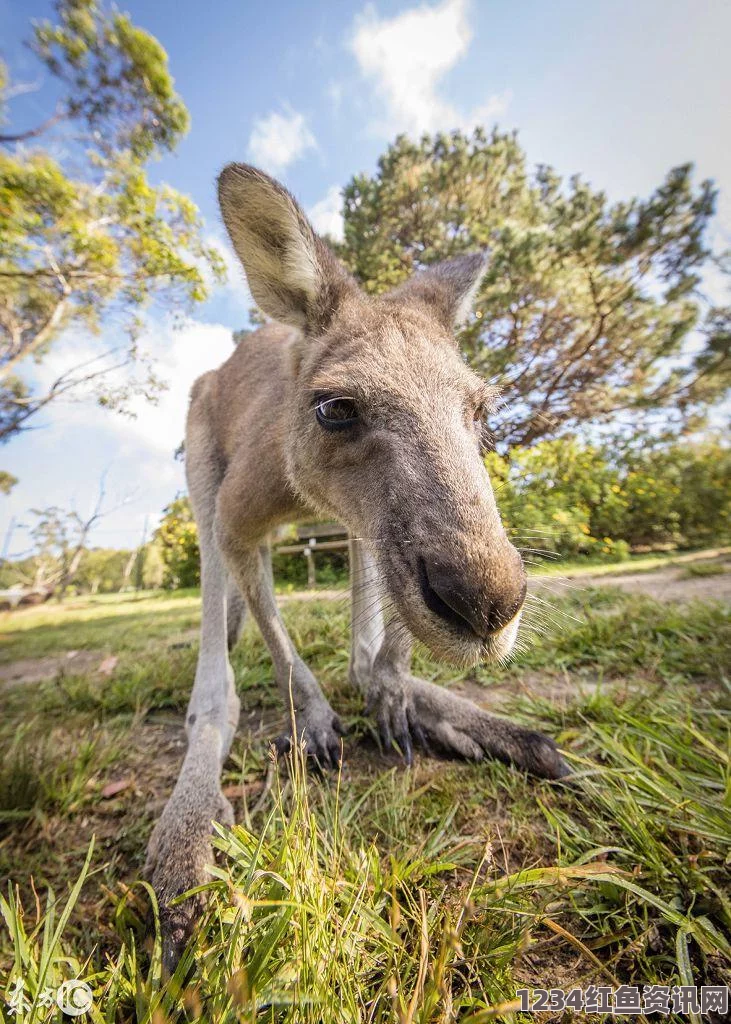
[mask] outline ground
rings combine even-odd
[[[243,708],[241,728],[223,779],[241,826],[219,838],[219,875],[211,887],[208,916],[191,952],[196,963],[181,992],[181,975],[165,985],[160,976],[157,946],[145,937],[152,897],[139,881],[148,834],[171,789],[184,751],[182,716],[194,671],[199,600],[195,593],[88,598],[5,614],[0,623],[0,684],[5,714],[0,725],[0,874],[15,886],[1,907],[9,930],[0,932],[0,977],[54,980],[75,974],[90,979],[101,1020],[473,1021],[506,1017],[519,986],[570,988],[590,984],[728,984],[731,980],[731,910],[727,896],[731,832],[731,770],[728,751],[731,560],[722,550],[664,562],[658,570],[649,559],[609,575],[576,571],[533,580],[525,648],[511,665],[460,673],[417,656],[418,672],[554,735],[577,773],[570,787],[538,782],[500,764],[460,765],[422,756],[406,771],[395,752],[380,751],[357,698],[346,689],[347,605],[341,594],[283,595],[284,612],[295,641],[350,727],[341,775],[305,776],[297,760],[276,774],[271,792],[261,792],[269,764],[268,742],[283,725],[266,650],[250,625],[233,658]]]

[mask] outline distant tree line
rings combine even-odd
[[[157,589],[162,587],[165,577],[164,565],[157,545],[150,543],[139,549],[117,549],[98,547],[83,548],[73,573],[65,583],[62,594],[57,584],[50,588],[37,589],[40,580],[45,583],[49,566],[42,557],[36,554],[0,564],[0,590],[22,589],[42,599],[80,594],[95,594],[114,593],[129,589]]]
[[[584,444],[570,437],[541,441],[531,447],[514,449],[508,456],[491,451],[485,457],[506,528],[525,551],[527,560],[539,563],[551,556],[608,561],[622,560],[635,551],[713,546],[731,543],[731,449],[718,440],[617,450],[608,446]],[[155,538],[164,564],[163,586],[170,588],[197,586],[200,580],[200,561],[195,524],[187,497],[180,496],[168,506]],[[274,555],[274,569],[277,580],[304,586],[307,578],[306,562],[300,555]],[[320,582],[338,582],[347,573],[347,553],[321,553],[317,576]]]

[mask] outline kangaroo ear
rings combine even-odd
[[[389,297],[402,301],[414,301],[429,307],[449,330],[464,323],[471,311],[478,290],[488,265],[488,253],[483,251],[463,255],[440,263],[418,272],[402,285],[390,293]]]
[[[223,219],[235,250],[243,265],[252,295],[262,311],[277,321],[312,332],[324,330],[347,292],[356,288],[355,284],[331,251],[317,235],[298,204],[286,189],[268,175],[250,165],[233,163],[226,166],[218,178],[218,196]]]

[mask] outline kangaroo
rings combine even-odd
[[[252,613],[270,651],[277,683],[308,754],[325,767],[339,762],[343,730],[336,713],[289,638],[275,602],[268,541],[276,525],[323,513],[349,529],[352,591],[350,680],[360,691],[387,747],[397,745],[406,763],[411,762],[414,743],[471,761],[493,756],[544,778],[559,779],[570,772],[551,738],[485,712],[471,702],[410,674],[412,641],[417,637],[435,657],[467,666],[483,659],[506,659],[515,642],[527,590],[522,558],[505,533],[481,453],[480,434],[498,394],[466,365],[455,342],[454,328],[465,320],[487,264],[484,253],[463,255],[419,272],[386,296],[366,296],[316,232],[285,187],[255,167],[230,163],[217,179],[221,213],[256,303],[273,320],[242,341],[221,367],[200,377],[193,386],[186,428],[186,475],[199,533],[202,585],[200,652],[186,720],[187,752],[176,784],[150,839],[146,869],[160,902],[166,966],[174,968],[201,903],[195,896],[171,908],[170,901],[208,878],[212,821],[233,824],[233,810],[220,788],[220,774],[237,728],[239,704],[228,654],[240,635],[246,609]]]

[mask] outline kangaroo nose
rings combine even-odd
[[[512,565],[505,568],[505,576],[497,586],[475,587],[466,581],[464,569],[440,563],[428,563],[420,558],[421,593],[428,608],[441,618],[463,629],[466,627],[480,638],[486,639],[506,625],[520,609],[524,600],[527,586],[522,566],[517,573]]]

